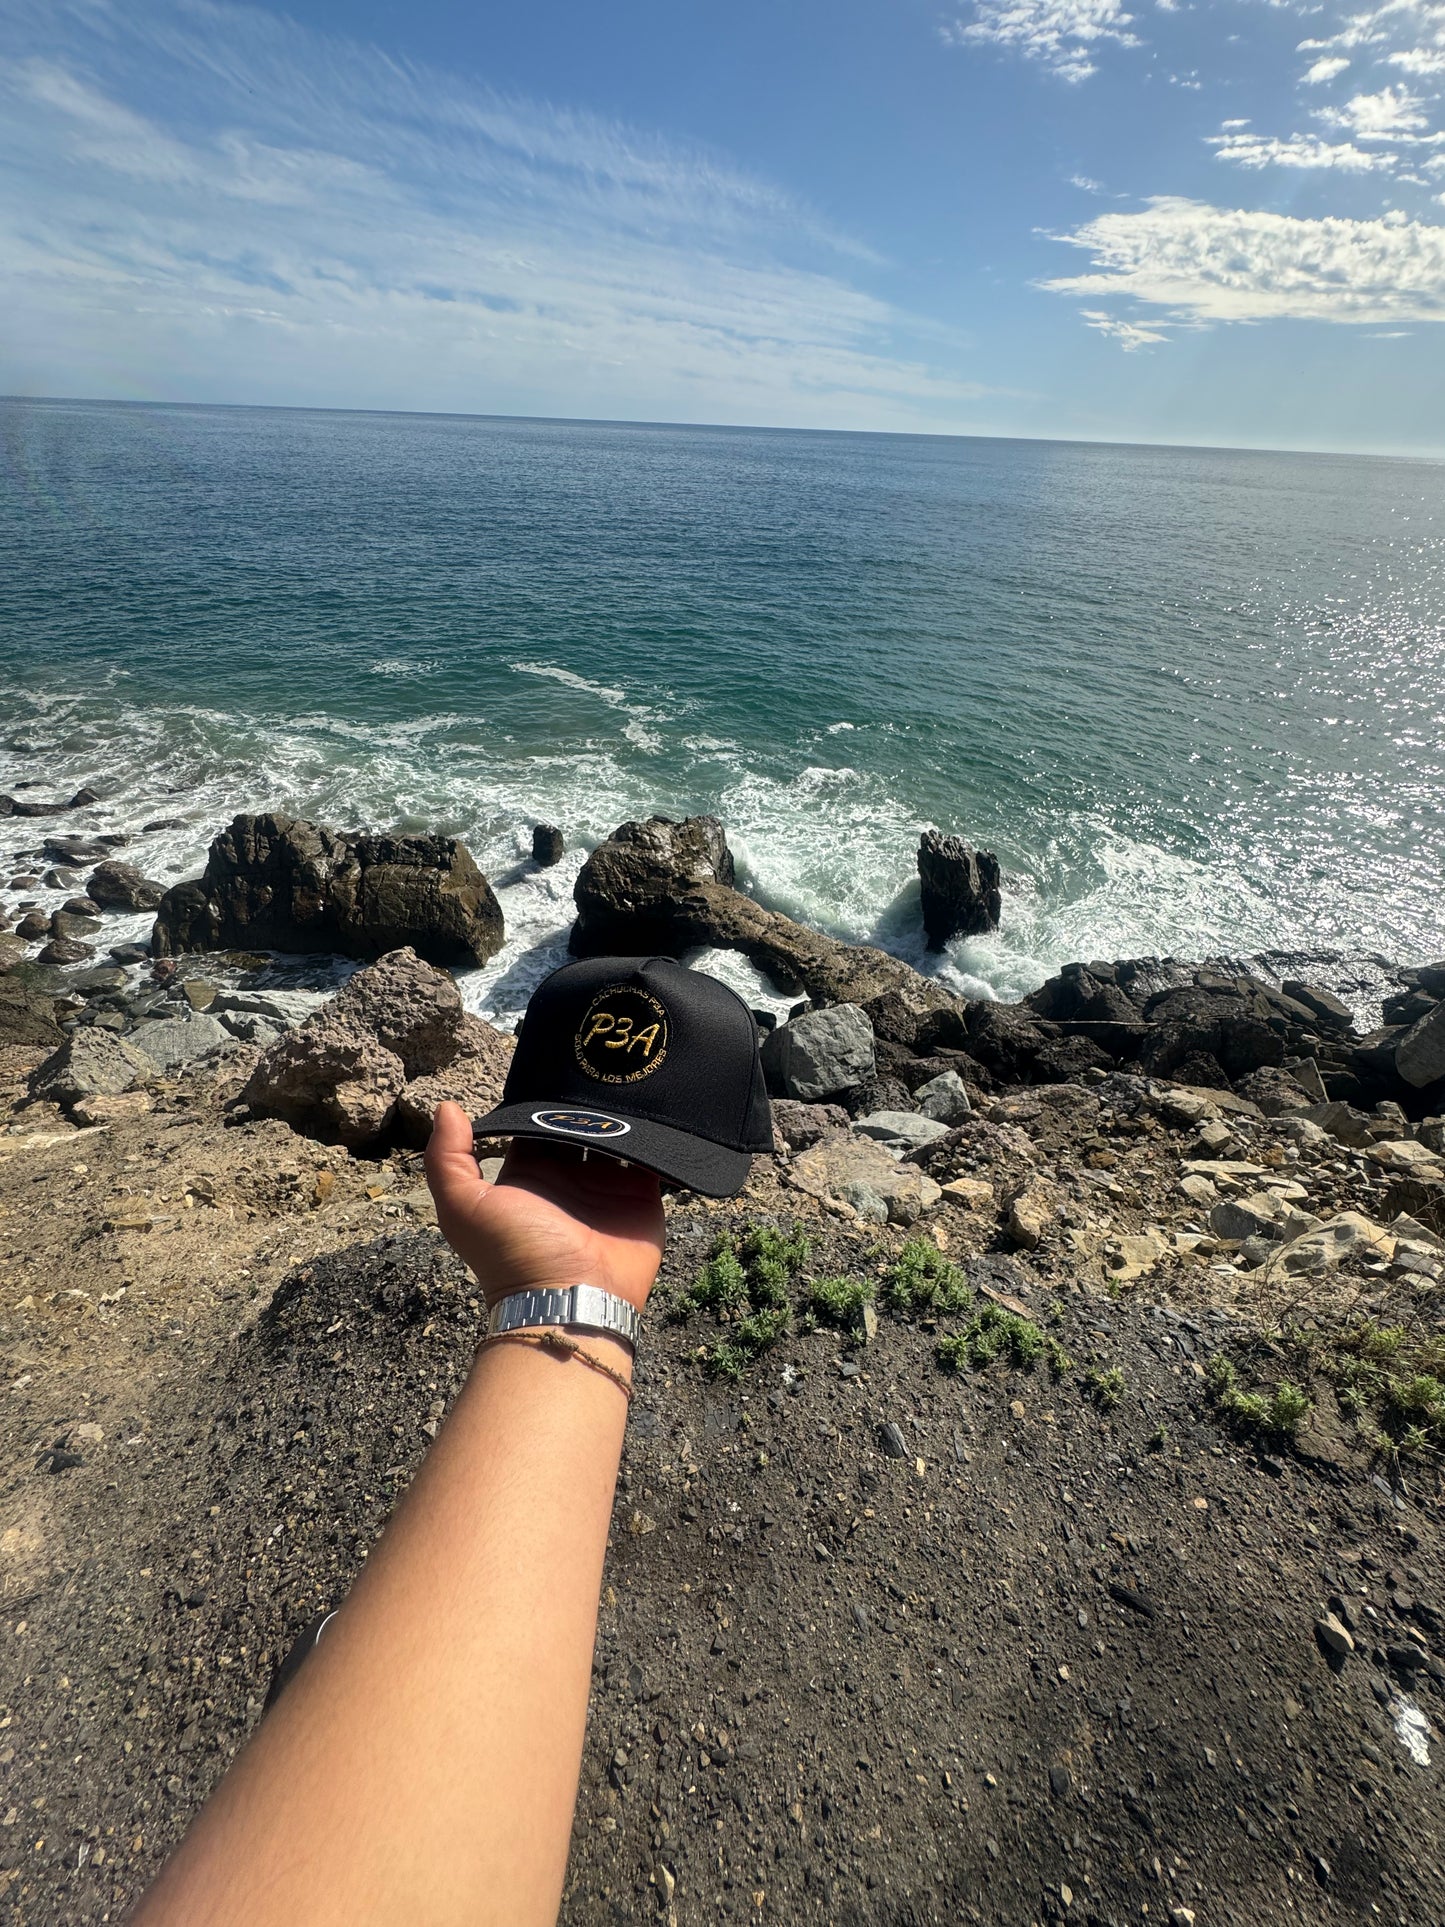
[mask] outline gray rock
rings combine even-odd
[[[27,943],[39,941],[50,934],[50,917],[40,910],[31,910],[22,916],[16,924],[14,935]]]
[[[1325,1104],[1312,1106],[1294,1114],[1301,1119],[1315,1125],[1339,1142],[1351,1148],[1366,1148],[1374,1142],[1369,1115],[1342,1101],[1336,1100]]]
[[[1255,1193],[1244,1199],[1225,1198],[1211,1208],[1208,1220],[1210,1229],[1217,1237],[1240,1243],[1253,1238],[1277,1241],[1283,1236],[1286,1212],[1280,1201],[1267,1193]]]
[[[823,1010],[804,1013],[771,1033],[762,1045],[762,1064],[770,1088],[783,1096],[810,1103],[827,1099],[873,1078],[876,1071],[874,1035],[870,1019],[854,1004],[839,1004]]]
[[[1284,979],[1282,985],[1284,994],[1309,1010],[1322,1028],[1348,1034],[1353,1028],[1353,1015],[1348,1006],[1331,993],[1296,979]]]
[[[49,923],[49,935],[58,941],[79,943],[93,940],[97,933],[97,925],[93,917],[74,915],[65,910],[58,910],[52,914]]]
[[[325,999],[316,993],[263,990],[231,990],[221,989],[217,994],[211,1007],[212,1013],[224,1019],[229,1014],[259,1017],[281,1029],[292,1028],[304,1022],[321,1008]]]
[[[87,884],[87,893],[98,906],[108,909],[146,911],[158,908],[164,893],[164,886],[155,880],[146,878],[136,866],[119,860],[111,859],[98,864],[91,874]]]
[[[129,1041],[152,1061],[152,1067],[165,1071],[173,1070],[231,1042],[231,1033],[209,1014],[195,1013],[187,1017],[176,1017],[143,1023],[131,1035]]]
[[[890,1420],[879,1427],[879,1446],[887,1456],[897,1459],[905,1459],[912,1455],[906,1439],[898,1425]]]
[[[1441,1000],[1430,1013],[1420,1018],[1406,1033],[1396,1046],[1394,1059],[1396,1071],[1412,1088],[1421,1089],[1445,1077],[1445,1000]]]
[[[266,1050],[284,1035],[289,1027],[280,1025],[257,1013],[241,1011],[227,1011],[218,1020],[233,1038]]]
[[[94,956],[94,947],[87,943],[63,937],[53,939],[40,950],[37,961],[46,966],[63,966],[87,961]]]
[[[1329,1102],[1328,1095],[1317,1060],[1313,1057],[1286,1060],[1281,1068],[1290,1075],[1311,1100],[1318,1103]]]
[[[883,1143],[887,1148],[895,1148],[901,1152],[913,1150],[946,1134],[950,1126],[937,1120],[911,1112],[893,1111],[878,1111],[853,1121],[852,1128],[855,1132]]]
[[[956,1071],[946,1071],[918,1087],[913,1094],[918,1109],[924,1118],[938,1121],[947,1126],[958,1124],[971,1112],[971,1104],[964,1081]]]
[[[545,824],[539,824],[534,827],[532,838],[532,855],[534,862],[543,867],[553,866],[560,861],[565,851],[565,840],[560,828]]]
[[[33,1097],[54,1102],[68,1108],[82,1097],[118,1095],[154,1075],[156,1065],[128,1040],[93,1026],[74,1030],[63,1044],[32,1073],[28,1087]]]

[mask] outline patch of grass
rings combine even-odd
[[[883,1279],[882,1296],[889,1308],[902,1313],[916,1313],[922,1311],[957,1311],[967,1309],[973,1301],[962,1268],[946,1258],[931,1240],[916,1237],[906,1242]]]
[[[739,1308],[747,1302],[747,1277],[731,1237],[725,1235],[716,1245],[691,1286],[688,1296],[692,1308],[716,1311]]]
[[[1331,1381],[1342,1409],[1355,1420],[1364,1442],[1391,1456],[1417,1456],[1445,1451],[1445,1336],[1362,1319],[1328,1335],[1310,1334],[1307,1350],[1310,1363]]]
[[[848,1330],[859,1330],[863,1325],[863,1307],[875,1297],[875,1287],[872,1281],[846,1276],[815,1279],[809,1289],[809,1305],[819,1320]]]
[[[1206,1366],[1206,1382],[1209,1394],[1219,1410],[1237,1430],[1281,1442],[1293,1440],[1311,1409],[1311,1402],[1303,1389],[1291,1380],[1282,1380],[1270,1392],[1245,1390],[1240,1383],[1238,1369],[1224,1354],[1215,1354]]]
[[[1125,1375],[1121,1367],[1116,1366],[1105,1368],[1091,1368],[1085,1372],[1082,1382],[1086,1394],[1099,1410],[1106,1413],[1115,1409],[1123,1396],[1125,1385]]]
[[[708,1356],[708,1366],[715,1376],[737,1379],[757,1356],[786,1333],[791,1321],[795,1282],[809,1255],[809,1241],[800,1234],[788,1235],[772,1226],[754,1225],[739,1239],[729,1233],[722,1234],[679,1304],[678,1312],[684,1318],[694,1311],[711,1312],[730,1328]]]
[[[740,1255],[745,1269],[749,1301],[755,1306],[783,1306],[789,1303],[792,1284],[806,1263],[810,1250],[809,1241],[799,1233],[789,1239],[772,1226],[753,1226],[744,1236]]]
[[[962,1330],[938,1341],[935,1355],[946,1369],[960,1370],[966,1365],[978,1371],[1002,1356],[1013,1367],[1029,1371],[1041,1359],[1046,1360],[1051,1376],[1057,1379],[1072,1369],[1072,1360],[1055,1339],[1043,1332],[1036,1323],[987,1301]]]

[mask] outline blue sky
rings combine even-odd
[[[286,11],[197,0],[0,0],[0,392],[319,405],[1445,453],[1445,0],[1281,0],[737,0],[711,10],[656,0],[529,0],[525,7],[424,0],[300,0]]]

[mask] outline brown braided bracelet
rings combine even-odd
[[[556,1331],[535,1332],[517,1330],[487,1335],[477,1348],[479,1353],[490,1346],[501,1343],[519,1343],[549,1352],[564,1359],[575,1358],[613,1382],[622,1392],[630,1407],[633,1395],[633,1387],[628,1379],[575,1341]]]

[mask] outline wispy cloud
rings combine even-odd
[[[1127,353],[1151,345],[1167,341],[1167,335],[1159,330],[1120,318],[1105,310],[1080,310],[1088,327],[1118,342]]]
[[[949,22],[943,30],[945,39],[955,45],[992,44],[1038,62],[1065,81],[1079,82],[1097,71],[1095,54],[1104,43],[1136,48],[1142,42],[1132,30],[1133,16],[1123,9],[1122,0],[976,0],[972,14]]]
[[[1285,139],[1248,132],[1230,132],[1210,137],[1207,143],[1215,148],[1219,158],[1253,170],[1274,166],[1308,169],[1339,169],[1348,172],[1378,171],[1392,167],[1397,158],[1392,152],[1362,149],[1349,142],[1329,143],[1303,134]]]
[[[1166,311],[1170,317],[1203,323],[1250,322],[1284,319],[1353,324],[1445,321],[1445,226],[1412,221],[1397,212],[1376,220],[1304,219],[1272,213],[1221,209],[1178,197],[1158,197],[1140,211],[1103,214],[1060,240],[1091,254],[1091,271],[1044,284],[1060,294],[1121,298]]]
[[[1317,85],[1330,81],[1348,69],[1351,63],[1347,56],[1321,56],[1310,65],[1301,77],[1304,83],[1310,85]]]
[[[507,96],[306,30],[278,15],[208,0],[0,0],[0,281],[6,289],[0,387],[37,387],[54,367],[88,368],[107,392],[225,393],[259,399],[880,426],[952,425],[984,389],[931,366],[929,330],[867,290],[876,257],[805,206],[719,157],[583,113]]]

